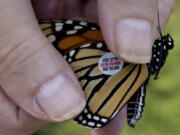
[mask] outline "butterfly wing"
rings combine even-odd
[[[74,21],[68,20],[60,21],[41,21],[40,26],[45,34],[53,44],[56,49],[61,53],[72,68],[76,75],[84,91],[87,102],[87,104],[82,113],[75,119],[79,124],[92,128],[100,128],[107,124],[111,120],[117,115],[118,111],[122,108],[138,89],[148,78],[148,70],[146,65],[140,65],[124,63],[121,71],[113,75],[109,75],[105,74],[99,69],[98,65],[100,58],[109,52],[109,51],[103,39],[100,31],[98,26],[93,23],[89,23],[78,21]]]

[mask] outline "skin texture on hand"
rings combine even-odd
[[[0,19],[4,21],[0,21],[0,107],[0,131],[1,135],[29,135],[48,122],[61,122],[72,118],[81,112],[85,104],[84,95],[76,78],[71,69],[62,57],[52,46],[42,33],[38,25],[35,15],[35,13],[38,19],[59,19],[63,18],[70,19],[77,19],[95,22],[99,22],[106,42],[111,50],[117,56],[126,61],[137,63],[145,63],[150,60],[151,52],[151,46],[153,41],[158,35],[156,28],[157,24],[157,13],[159,10],[161,27],[163,28],[167,22],[175,5],[175,0],[88,0],[15,0],[0,0]],[[126,107],[124,107],[115,119],[104,128],[97,130],[92,130],[92,135],[116,135],[120,133],[126,120]]]

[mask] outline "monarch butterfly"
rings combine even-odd
[[[86,106],[81,114],[75,118],[75,121],[82,125],[92,128],[100,128],[104,126],[116,116],[118,112],[129,100],[137,91],[143,87],[146,88],[146,83],[149,79],[149,76],[152,70],[157,73],[154,67],[158,64],[132,64],[126,63],[117,58],[110,52],[105,43],[101,34],[100,29],[98,25],[93,23],[88,23],[83,21],[61,20],[40,20],[40,27],[44,33],[52,43],[57,50],[61,53],[72,68],[76,75],[84,91],[87,102]],[[155,61],[152,59],[153,63]],[[134,114],[137,112],[133,112]],[[130,108],[131,106],[127,107]],[[131,119],[131,117],[128,118]]]

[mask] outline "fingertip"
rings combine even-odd
[[[120,19],[118,23],[117,23],[115,35],[115,47],[117,48],[117,52],[121,58],[122,58],[129,62],[134,63],[147,63],[149,62],[151,57],[152,43],[152,28],[151,23],[146,20],[141,19],[137,19],[127,18],[125,19]]]
[[[140,64],[144,64],[150,62],[151,56],[142,56],[130,55],[127,53],[120,53],[122,52],[118,53],[118,56],[123,60],[130,63],[133,63],[138,64],[136,63]]]
[[[0,35],[4,35],[1,41],[1,50],[0,54],[2,58],[0,70],[0,82],[2,87],[4,91],[13,102],[29,114],[37,118],[42,120],[55,121],[63,121],[71,118],[80,113],[84,106],[86,102],[84,97],[83,92],[78,81],[73,72],[69,66],[65,61],[58,51],[54,48],[40,30],[31,5],[30,1],[21,0],[17,2],[12,1],[5,2],[5,5],[0,7],[8,12],[3,12],[1,17],[5,23],[0,24],[2,29]]]
[[[61,72],[60,74],[46,82],[42,85],[36,95],[36,99],[35,99],[37,103],[50,120],[51,121],[56,121],[60,122],[65,121],[71,119],[80,113],[85,106],[86,102],[83,92],[78,83],[79,82],[74,81],[66,75],[63,75]]]
[[[105,40],[111,51],[117,56],[127,62],[134,63],[146,63],[150,62],[152,50],[153,38],[153,25],[156,19],[157,15],[158,2],[154,0],[150,1],[145,1],[141,2],[137,0],[133,1],[125,1],[123,2],[122,0],[118,1],[112,0],[114,1],[105,1],[99,0],[98,4],[99,6],[99,10],[100,23]]]

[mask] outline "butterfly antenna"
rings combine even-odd
[[[156,71],[154,79],[158,79],[158,74],[159,74],[162,62],[162,56],[164,55],[163,46],[161,43],[160,50],[160,60],[157,71]],[[158,24],[157,28],[162,39],[162,37],[163,37],[161,29],[160,20],[160,15],[158,10]]]
[[[161,29],[160,20],[160,15],[158,10],[158,23],[157,28],[159,33],[161,37],[163,37]]]

